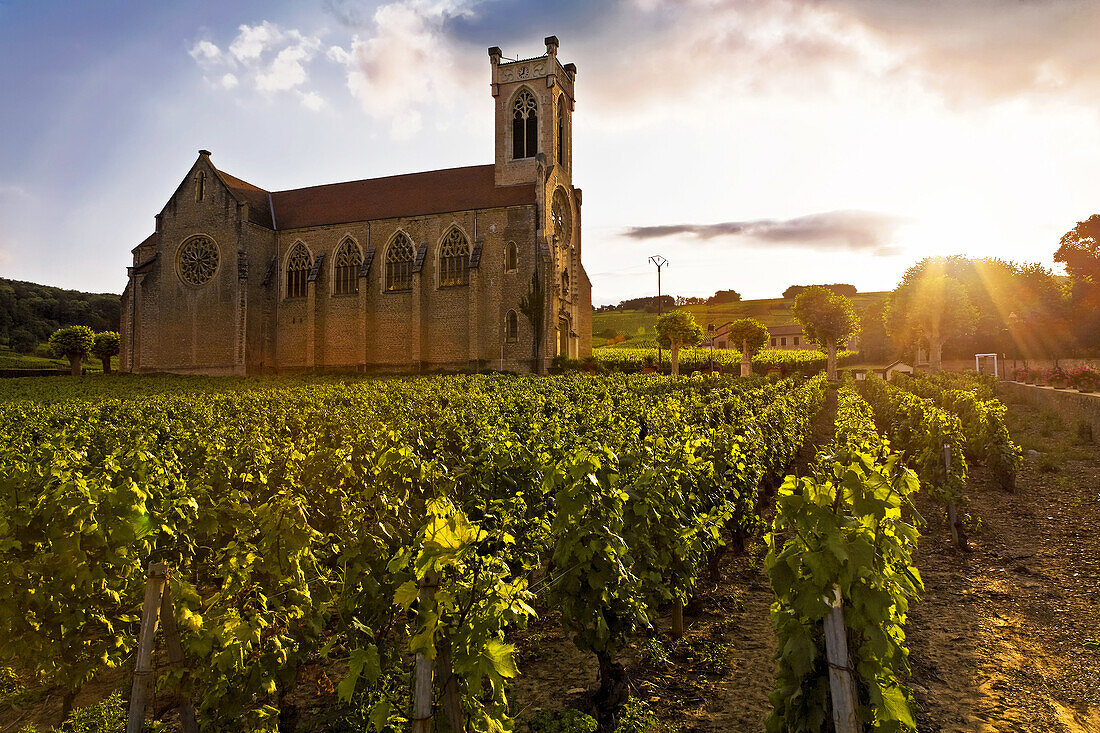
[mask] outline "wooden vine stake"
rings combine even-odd
[[[953,543],[959,548],[964,550],[967,549],[967,543],[958,518],[957,508],[954,501],[949,501],[947,505],[947,518],[951,533]],[[949,479],[951,468],[951,448],[949,443],[943,443],[943,451],[946,474]]]
[[[834,726],[836,733],[857,733],[861,730],[856,713],[856,690],[848,655],[846,629],[843,617],[841,592],[839,586],[833,586],[832,609],[825,618],[824,626]]]
[[[671,633],[674,639],[681,639],[684,635],[684,605],[680,600],[674,601],[671,616]]]
[[[150,680],[152,676],[151,659],[159,617],[162,596],[167,576],[166,566],[162,564],[150,563],[148,570],[147,583],[144,599],[136,662],[126,729],[126,733],[140,733],[144,719]]]
[[[453,655],[450,639],[445,637],[439,642],[437,655],[438,669],[437,681],[441,687],[441,695],[444,712],[452,733],[465,733],[465,720],[458,688],[458,680],[453,671]]]
[[[143,724],[152,674],[151,659],[158,623],[163,618],[166,645],[170,663],[177,666],[183,662],[182,649],[174,616],[174,610],[167,582],[168,575],[166,565],[150,563],[147,580],[134,676],[127,721],[126,733],[140,733]],[[184,699],[179,708],[181,727],[184,733],[199,733],[194,707],[189,699]]]
[[[161,606],[161,614],[169,663],[176,667],[183,664],[182,648],[174,615],[174,610],[169,587],[166,583],[163,591]],[[194,705],[190,699],[185,697],[181,702],[178,709],[181,726],[183,733],[199,733]]]
[[[415,659],[412,713],[412,733],[429,733],[433,716],[432,696],[433,686],[433,660],[421,652],[417,652]],[[439,574],[432,570],[427,570],[420,583],[420,593],[421,611],[433,610],[435,593],[439,580]]]

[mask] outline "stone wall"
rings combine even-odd
[[[1100,393],[1082,393],[1072,390],[1058,390],[1051,387],[1031,385],[1014,382],[1001,382],[997,384],[998,393],[1003,398],[1016,398],[1043,410],[1050,410],[1056,413],[1071,430],[1080,422],[1088,422],[1092,427],[1092,434],[1100,440]]]

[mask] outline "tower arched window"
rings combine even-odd
[[[344,240],[337,250],[334,259],[333,284],[333,291],[335,295],[357,294],[359,290],[358,273],[362,263],[362,255],[356,243],[349,238]]]
[[[509,273],[518,271],[518,247],[514,241],[510,241],[506,243],[505,256],[505,272]]]
[[[409,237],[402,232],[398,232],[394,237],[387,250],[385,266],[385,290],[391,292],[404,291],[412,289],[412,269],[415,256],[415,251]]]
[[[517,95],[513,104],[513,159],[519,159],[533,157],[538,153],[538,125],[537,102],[533,94],[525,88]]]
[[[309,271],[312,264],[312,258],[303,243],[297,242],[288,258],[286,267],[287,279],[286,298],[299,298],[306,297]]]
[[[559,97],[557,116],[557,148],[558,164],[565,165],[565,143],[566,139],[565,128],[565,101],[564,97]]]
[[[468,241],[463,233],[456,228],[452,228],[445,237],[440,248],[439,263],[439,283],[441,287],[469,284],[469,264],[470,250]]]
[[[518,313],[514,310],[509,310],[506,316],[505,331],[505,339],[509,342],[514,342],[518,341],[519,328]]]
[[[205,172],[199,171],[195,178],[195,191],[196,201],[200,202],[204,200],[205,190]]]

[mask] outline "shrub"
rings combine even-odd
[[[646,702],[632,697],[624,706],[621,717],[615,729],[615,733],[662,733],[670,728],[662,724]]]
[[[1080,391],[1087,392],[1096,391],[1100,386],[1100,373],[1099,373],[1087,366],[1081,366],[1070,371],[1068,375],[1069,385]]]
[[[558,711],[552,711],[537,709],[529,723],[530,733],[595,733],[598,727],[597,721],[590,716],[578,710],[570,708]]]
[[[64,724],[62,728],[70,733],[101,733],[107,731],[119,731],[125,729],[127,714],[127,709],[120,692],[116,691],[107,698],[95,704],[74,710]]]
[[[1040,455],[1037,465],[1038,470],[1042,473],[1053,473],[1058,471],[1059,467],[1056,459],[1052,453],[1047,452]]]
[[[1014,380],[1018,382],[1026,382],[1028,378],[1030,371],[1027,367],[1016,367],[1013,372]]]
[[[1043,372],[1043,377],[1047,383],[1054,385],[1065,385],[1068,380],[1068,376],[1065,370],[1056,365]]]

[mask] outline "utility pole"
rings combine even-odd
[[[659,319],[662,314],[661,295],[661,271],[662,267],[668,264],[668,260],[659,254],[648,257],[648,261],[657,266],[658,314]],[[659,335],[658,338],[658,372],[660,374],[662,349]]]

